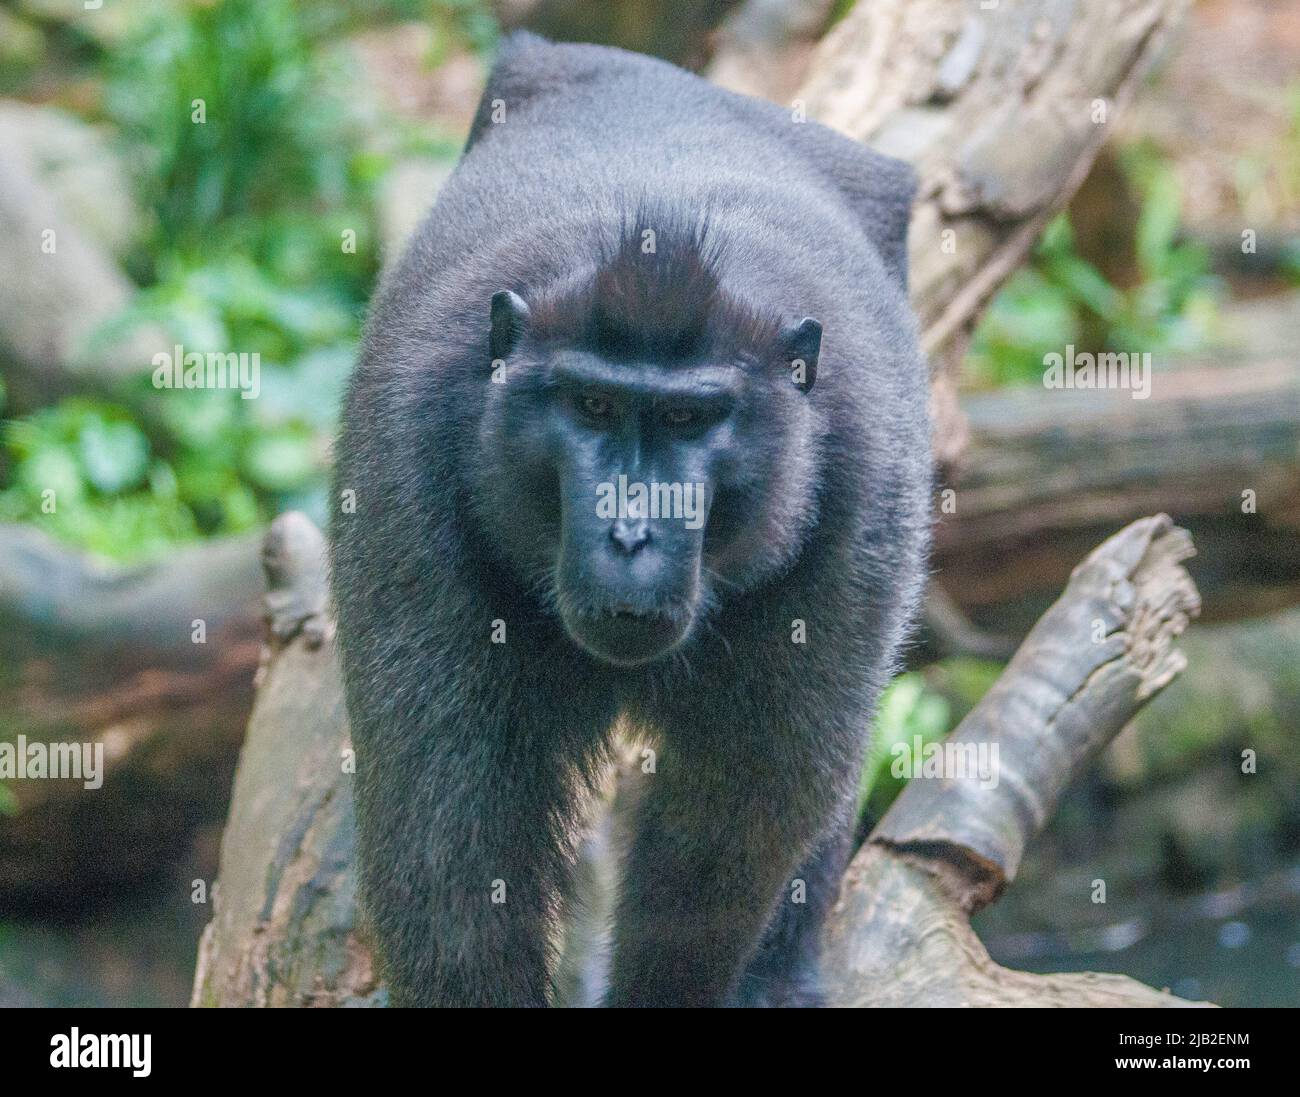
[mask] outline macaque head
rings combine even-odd
[[[817,320],[787,314],[779,302],[757,304],[734,297],[696,238],[649,255],[626,243],[587,278],[526,297],[509,289],[495,293],[484,315],[491,369],[487,406],[481,423],[476,505],[490,538],[561,620],[571,640],[597,659],[622,667],[649,663],[678,649],[711,608],[788,562],[811,521],[814,505],[808,393],[815,379],[822,332]]]

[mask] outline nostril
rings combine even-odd
[[[610,538],[619,550],[629,555],[635,553],[649,541],[649,533],[648,524],[643,520],[617,519],[610,530]]]

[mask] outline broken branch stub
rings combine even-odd
[[[1198,592],[1181,562],[1194,554],[1189,535],[1163,514],[1133,523],[1098,547],[1074,571],[1066,590],[1030,633],[998,681],[946,742],[942,777],[911,779],[852,863],[828,925],[824,966],[830,1000],[836,1005],[1063,1006],[1182,1006],[1192,1004],[1120,976],[1085,973],[1040,976],[1006,969],[994,963],[969,925],[969,915],[993,900],[1014,879],[1027,844],[1052,816],[1064,791],[1086,763],[1122,729],[1132,716],[1183,669],[1185,658],[1173,644],[1199,610]],[[993,769],[970,764],[982,747]]]
[[[358,928],[350,740],[331,625],[326,614],[324,538],[304,515],[290,512],[274,520],[262,553],[269,586],[265,605],[270,644],[236,777],[229,818],[223,835],[213,917],[200,942],[192,1006],[368,1006],[382,1003],[383,995],[369,948]]]
[[[1066,787],[1143,705],[1183,669],[1186,659],[1173,643],[1200,609],[1198,592],[1181,562],[1195,553],[1189,536],[1164,514],[1135,522],[1102,544],[1076,568],[1062,596],[1035,625],[1000,678],[947,741],[956,750],[996,752],[996,785],[976,777],[910,781],[873,833],[871,841],[957,870],[963,906],[973,912],[991,901],[1013,880],[1027,844],[1052,816]]]

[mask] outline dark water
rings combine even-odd
[[[127,920],[117,915],[75,927],[55,927],[13,922],[0,924],[0,1007],[171,1007],[188,1005],[198,934],[172,912],[153,910]]]
[[[1044,904],[1044,894],[1011,889],[1001,902],[975,918],[975,925],[993,958],[1006,966],[1037,972],[1099,971],[1123,974],[1187,998],[1211,1001],[1227,1007],[1300,1006],[1300,869],[1300,864],[1243,885],[1194,896],[1177,896],[1151,888],[1142,902],[1089,904],[1093,916],[1084,921],[1082,904]],[[1076,922],[1064,926],[1066,911]]]
[[[31,1007],[186,1006],[189,1000],[199,935],[211,915],[211,905],[191,902],[191,880],[212,878],[215,872],[214,842],[196,841],[196,850],[169,874],[125,901],[70,922],[10,917],[0,921],[0,1007]]]

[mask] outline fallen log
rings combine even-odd
[[[1189,1004],[1120,976],[1089,974],[1028,975],[994,965],[968,924],[969,916],[997,898],[1014,878],[1029,840],[1049,821],[1066,787],[1147,701],[1166,687],[1186,664],[1174,642],[1200,608],[1196,589],[1180,562],[1193,553],[1191,538],[1163,515],[1137,521],[1101,545],[1076,568],[1065,591],[1032,630],[1000,678],[944,745],[966,757],[978,750],[993,758],[991,786],[986,771],[909,781],[851,865],[827,934],[825,967],[837,1002],[848,1005],[959,1005],[1152,1006]]]
[[[0,525],[0,742],[75,742],[103,747],[102,787],[87,789],[80,780],[30,779],[5,781],[9,809],[0,815],[0,903],[3,909],[69,913],[131,890],[175,861],[195,825],[224,817],[231,775],[253,696],[253,678],[259,656],[261,579],[255,534],[180,549],[159,564],[130,568],[103,565],[29,527]]]
[[[1187,7],[1186,0],[1114,0],[1106,4],[1062,4],[1049,0],[1013,0],[991,5],[972,5],[960,0],[878,0],[857,6],[829,32],[809,64],[809,77],[797,96],[811,117],[915,166],[921,179],[910,235],[913,303],[922,322],[924,348],[935,353],[970,323],[1000,284],[1022,263],[1047,222],[1073,196],[1109,133],[1108,125],[1137,90]]]
[[[1184,666],[1174,642],[1198,610],[1196,590],[1180,562],[1192,553],[1190,537],[1163,515],[1134,523],[1098,548],[1077,569],[1061,598],[1031,633],[999,682],[950,737],[956,746],[997,746],[996,786],[982,789],[977,781],[913,779],[855,858],[828,932],[826,966],[832,1004],[1179,1005],[1182,1001],[1115,975],[1036,976],[1003,970],[990,961],[966,920],[1013,880],[1026,844],[1048,820],[1065,787],[1146,701],[1165,687]],[[384,1004],[385,994],[357,911],[349,738],[323,584],[321,535],[304,516],[288,513],[273,524],[267,550],[271,653],[249,728],[222,850],[214,913],[200,946],[192,1004],[203,1006]],[[593,843],[589,879],[611,880],[606,844]],[[598,941],[574,919],[568,941]],[[570,972],[590,965],[570,951],[563,964]]]
[[[971,437],[949,480],[954,494],[939,509],[934,558],[938,585],[971,624],[1019,637],[1030,627],[1081,554],[1113,525],[1162,508],[1193,533],[1198,547],[1197,576],[1208,619],[1241,619],[1300,603],[1300,374],[1291,360],[1280,358],[1235,365],[1191,365],[1154,373],[1149,399],[1135,400],[1128,391],[1064,391],[1033,387],[997,391],[962,401]]]
[[[384,999],[369,949],[358,929],[349,735],[332,629],[325,614],[323,536],[304,515],[289,512],[274,521],[266,542],[268,658],[248,728],[222,844],[219,878],[213,892],[214,914],[200,942],[192,1002],[195,1006],[355,1006],[381,1004]]]

